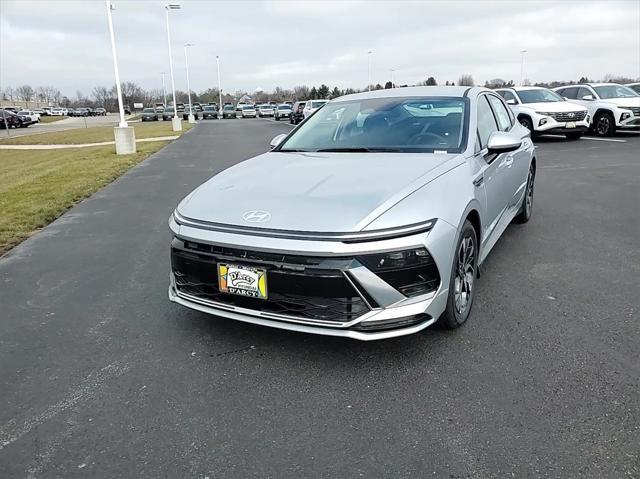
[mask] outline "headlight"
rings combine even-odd
[[[624,121],[629,118],[630,118],[632,114],[630,113],[624,112],[626,113],[622,113],[620,117],[620,121]]]
[[[551,114],[547,112],[540,112],[536,111],[535,113],[542,116],[551,116]]]
[[[441,282],[438,270],[430,254],[424,247],[407,250],[370,254],[357,258],[373,272],[404,295],[409,297],[427,293],[436,290]]]

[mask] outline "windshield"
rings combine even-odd
[[[322,106],[328,102],[326,101],[311,101],[310,103],[310,107],[313,108],[318,108]]]
[[[516,91],[521,100],[521,102],[525,104],[530,103],[537,103],[552,102],[565,101],[562,97],[556,93],[552,91],[543,89],[533,89],[529,90],[522,90]]]
[[[18,114],[24,115],[28,115],[31,113],[28,111],[26,111],[22,110],[24,111],[19,111]]]
[[[142,111],[145,113],[153,113],[156,111],[152,108],[146,108]]]
[[[172,107],[167,107],[165,110],[166,113],[169,113],[174,112],[174,108]]]
[[[290,105],[280,105],[276,108],[278,108],[278,110],[286,110],[291,108]]]
[[[599,86],[593,87],[601,99],[621,98],[634,97],[639,95],[631,89],[625,86],[619,85],[608,85],[606,86]]]
[[[204,111],[216,111],[217,109],[217,107],[211,106],[205,106],[204,109]]]
[[[249,105],[245,105],[244,107],[243,105],[243,110],[253,110],[254,108],[253,106]]]
[[[279,151],[387,152],[433,152],[437,150],[445,150],[449,152],[461,152],[465,145],[465,129],[467,113],[467,100],[462,98],[428,97],[422,98],[398,97],[344,101],[327,104],[304,123],[280,146]]]

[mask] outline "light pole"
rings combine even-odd
[[[220,113],[223,107],[222,102],[221,84],[220,79],[220,70],[219,57],[220,56],[216,55],[217,73],[218,80],[219,100],[218,112]]]
[[[168,42],[169,54],[170,73],[172,89],[174,116],[172,119],[172,125],[173,131],[182,131],[182,126],[181,121],[177,113],[177,108],[175,92],[175,86],[172,56],[171,41],[169,21],[169,10],[177,10],[181,8],[181,4],[165,4],[166,16],[166,22]]]
[[[114,67],[115,78],[118,101],[120,120],[118,127],[114,127],[114,134],[117,154],[130,154],[136,152],[136,146],[134,129],[127,124],[124,117],[124,112],[121,87],[118,67],[112,16],[112,11],[114,8],[110,0],[105,0],[111,44]]]
[[[524,81],[525,58],[525,55],[527,52],[526,48],[525,50],[521,50],[521,71],[520,86],[522,86]]]
[[[189,69],[188,62],[187,47],[193,46],[193,43],[188,42],[184,43],[185,63],[186,67],[187,87],[188,91],[189,111],[188,119],[189,123],[195,123],[195,119],[192,108],[191,94],[189,76]]]
[[[162,81],[163,93],[163,107],[166,108],[166,96],[165,77],[166,72],[161,72]]]
[[[369,51],[367,52],[368,56],[368,91],[371,91],[371,56],[373,52],[371,51]]]

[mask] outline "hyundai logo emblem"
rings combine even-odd
[[[242,216],[245,221],[253,223],[263,223],[268,221],[271,219],[271,215],[269,212],[261,210],[254,210],[245,212]]]
[[[568,114],[569,119],[570,118],[574,118],[575,117],[575,113],[572,112]]]

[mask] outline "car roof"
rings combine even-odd
[[[368,92],[357,93],[343,96],[332,101],[335,102],[349,101],[362,99],[377,98],[415,97],[463,97],[466,93],[475,95],[483,91],[492,91],[484,87],[456,86],[418,86],[416,87],[409,87],[377,90]]]
[[[501,90],[501,91],[508,90],[520,91],[529,90],[545,90],[549,89],[545,87],[531,86],[513,86],[511,87],[504,87],[498,88],[494,91]]]

